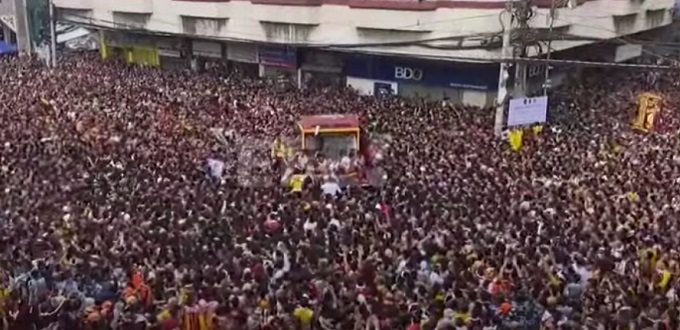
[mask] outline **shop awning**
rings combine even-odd
[[[79,38],[87,36],[91,33],[93,33],[91,31],[84,28],[78,28],[76,29],[57,34],[57,43],[63,43]]]
[[[59,23],[56,28],[57,39],[57,43],[64,46],[69,49],[88,50],[94,50],[99,48],[99,42],[97,34],[91,30],[85,28],[72,25]]]

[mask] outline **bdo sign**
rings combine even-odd
[[[423,77],[423,71],[420,69],[407,67],[395,66],[394,69],[394,79],[420,81]]]

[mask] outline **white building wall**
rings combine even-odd
[[[379,43],[398,41],[426,40],[483,33],[496,33],[502,31],[498,17],[501,9],[442,8],[426,11],[389,10],[351,8],[347,5],[291,6],[253,4],[249,1],[235,0],[228,2],[204,2],[161,0],[54,0],[56,7],[87,10],[88,23],[104,26],[113,26],[113,12],[149,14],[144,28],[151,31],[170,33],[187,33],[183,29],[182,16],[211,19],[221,27],[209,32],[209,26],[201,32],[215,39],[322,46]],[[622,35],[617,30],[614,15],[622,16],[636,14],[632,24],[623,34],[630,34],[653,28],[646,14],[649,10],[671,9],[675,0],[632,1],[624,0],[595,0],[589,1],[574,9],[563,8],[558,10],[555,27],[569,27],[568,34],[605,39]],[[413,55],[436,58],[457,57],[480,60],[498,58],[500,51],[474,50],[462,51],[440,50],[416,46],[366,47],[352,49],[371,53]],[[534,27],[547,27],[548,9],[537,9],[536,18],[531,22]],[[589,43],[584,41],[553,41],[553,47],[558,50]],[[672,21],[669,11],[659,26],[667,25]],[[479,44],[480,40],[468,40],[465,44]],[[491,0],[476,0],[483,3]]]
[[[485,91],[473,90],[468,89],[463,91],[462,98],[462,102],[465,104],[481,107],[487,106],[488,100],[489,92]]]

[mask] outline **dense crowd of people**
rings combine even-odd
[[[521,151],[515,152],[493,134],[493,110],[405,100],[395,97],[364,97],[345,89],[280,90],[266,82],[159,70],[100,61],[89,54],[66,58],[53,70],[30,58],[0,58],[0,255],[0,313],[4,329],[123,329],[206,330],[229,329],[372,329],[678,329],[679,260],[680,166],[676,121],[677,75],[668,71],[657,75],[650,85],[647,72],[615,71],[586,73],[552,94],[549,124],[536,134],[526,134]],[[221,127],[231,139],[258,149],[282,135],[292,135],[301,114],[358,113],[372,133],[391,136],[382,164],[387,177],[380,189],[348,190],[331,197],[312,184],[297,193],[279,184],[243,184],[235,168],[247,166],[240,155],[216,138],[212,128]],[[664,132],[642,135],[629,129],[638,92],[653,91],[664,95]],[[222,180],[214,180],[204,172],[206,158],[226,163]],[[258,166],[258,176],[274,175],[267,166]]]

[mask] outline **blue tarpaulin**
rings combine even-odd
[[[4,55],[8,55],[15,54],[17,51],[16,47],[4,41],[0,41],[0,56]]]

